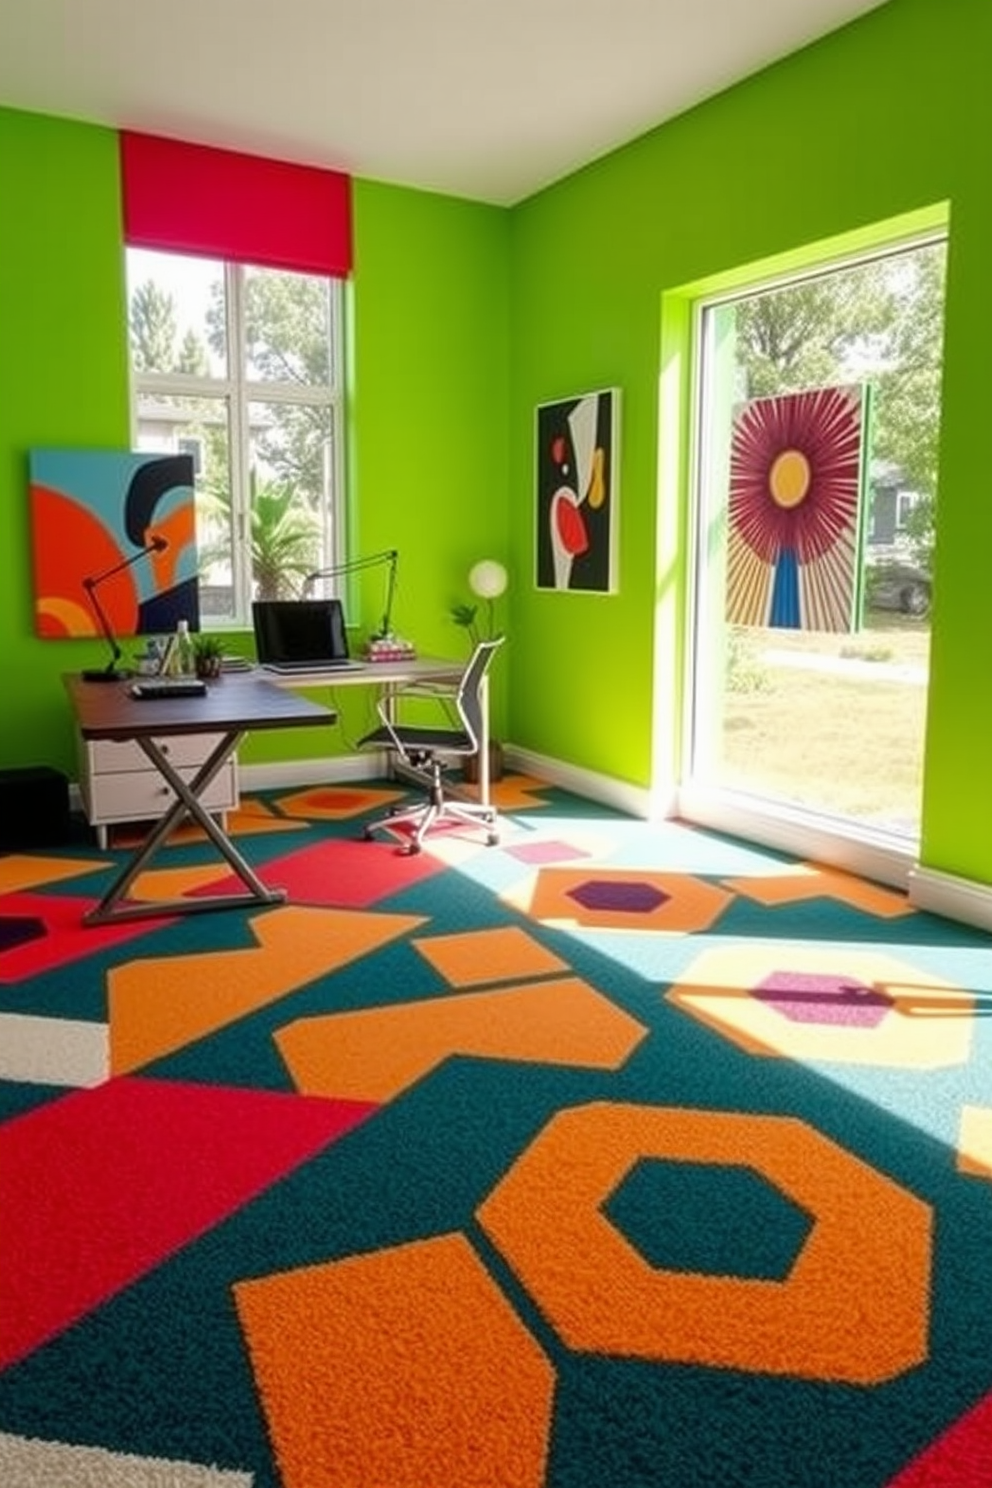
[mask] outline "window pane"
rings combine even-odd
[[[706,308],[702,324],[703,393],[697,525],[699,563],[692,772],[695,783],[734,790],[852,826],[912,839],[918,836],[928,675],[931,564],[936,507],[945,244],[925,245]],[[815,565],[826,547],[813,518],[826,515],[840,527],[837,475],[846,409],[854,385],[869,392],[859,404],[864,424],[862,501],[852,542],[830,551],[830,570]],[[846,617],[829,614],[823,602],[840,576],[850,600]],[[736,528],[731,532],[731,448],[736,448]],[[794,573],[799,604],[775,607]],[[745,408],[750,439],[731,444]]]
[[[326,563],[331,475],[332,423],[329,407],[271,402],[251,402],[248,409],[251,452],[251,513],[253,594],[260,598],[289,597],[300,594],[305,576]]]
[[[314,277],[129,248],[127,257],[132,388],[137,447],[190,453],[195,465],[202,614],[243,627],[251,624],[250,600],[258,593],[297,594],[307,573],[329,565],[340,540],[341,457],[337,442],[341,421],[341,290],[336,282]]]
[[[223,398],[142,397],[138,401],[138,448],[149,452],[190,453],[194,461],[201,614],[205,618],[235,618],[232,557],[234,532],[231,492],[229,415],[228,402]]]
[[[330,350],[330,287],[327,279],[284,272],[250,268],[245,270],[245,308],[247,375],[249,381],[297,384],[301,386],[327,386],[331,383]]]
[[[129,323],[132,369],[139,375],[150,372],[166,374],[178,372],[221,379],[227,375],[227,346],[223,263],[210,260],[132,249],[127,252]]]

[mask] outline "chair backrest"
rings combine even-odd
[[[492,640],[478,642],[461,678],[456,697],[456,703],[463,725],[475,742],[477,749],[480,741],[482,726],[482,708],[481,693],[482,685],[496,652],[504,644],[505,637],[499,636]]]

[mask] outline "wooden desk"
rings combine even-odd
[[[417,682],[443,682],[458,684],[468,662],[434,657],[417,657],[404,660],[369,662],[361,665],[329,671],[274,673],[260,667],[256,673],[283,689],[353,686],[377,687],[386,695],[387,703],[406,685]],[[482,736],[480,740],[478,790],[471,798],[488,807],[490,803],[489,732],[488,678],[483,680],[481,696]],[[394,760],[390,767],[399,772],[423,779]]]
[[[76,674],[63,678],[83,740],[132,740],[142,749],[173,793],[161,817],[98,904],[84,919],[87,924],[196,912],[255,903],[270,904],[284,901],[285,891],[268,889],[203,805],[201,796],[248,731],[335,723],[335,711],[278,687],[258,673],[227,676],[208,684],[205,696],[142,700],[131,697],[130,683],[86,683]],[[128,890],[175,827],[188,815],[200,825],[246,887],[246,893],[209,895],[147,904],[126,901]],[[189,782],[182,777],[155,741],[163,738],[204,733],[218,734],[218,742]]]

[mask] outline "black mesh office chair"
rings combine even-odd
[[[406,852],[420,852],[426,833],[438,824],[459,823],[486,827],[488,846],[498,842],[496,810],[493,806],[451,797],[445,790],[444,772],[447,764],[480,754],[483,717],[483,687],[489,667],[504,638],[479,642],[456,686],[426,682],[413,682],[380,699],[377,707],[382,724],[359,740],[359,747],[391,751],[426,780],[427,799],[414,807],[401,807],[365,827],[364,836],[368,841],[376,830],[405,825],[414,828]],[[427,712],[444,715],[444,727],[402,721],[402,714],[409,714],[415,702],[420,716]],[[425,708],[425,699],[434,706]]]

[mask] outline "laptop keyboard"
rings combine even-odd
[[[338,659],[307,662],[285,663],[264,663],[261,669],[280,674],[307,673],[311,674],[339,672],[362,667],[364,663],[353,659]]]

